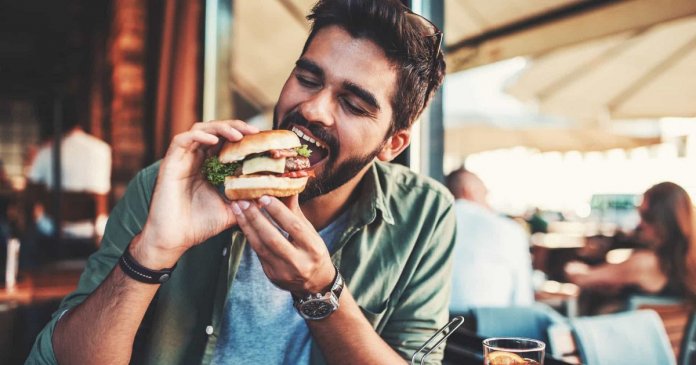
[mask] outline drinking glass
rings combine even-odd
[[[543,365],[545,346],[543,342],[532,339],[511,337],[509,338],[488,338],[483,341],[484,355],[484,365]]]

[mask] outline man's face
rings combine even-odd
[[[317,33],[306,51],[297,62],[281,93],[274,112],[274,128],[293,130],[313,152],[310,158],[316,178],[309,180],[307,187],[300,197],[300,201],[306,201],[340,187],[368,166],[383,148],[393,114],[390,100],[395,91],[396,71],[378,46],[369,40],[353,38],[340,27],[332,26],[322,29]]]

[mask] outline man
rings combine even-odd
[[[447,175],[446,184],[455,197],[455,209],[457,220],[456,244],[453,255],[452,286],[452,297],[450,307],[451,313],[462,313],[473,307],[497,307],[529,305],[533,303],[533,288],[531,276],[532,270],[528,236],[518,224],[493,212],[487,202],[488,190],[482,181],[472,172],[460,168]]]
[[[378,161],[390,161],[409,144],[411,126],[443,79],[444,63],[439,47],[441,34],[433,25],[402,7],[398,0],[328,0],[317,3],[310,18],[314,24],[302,53],[284,87],[275,108],[274,125],[310,137],[310,146],[321,159],[313,167],[317,176],[303,194],[283,201],[268,196],[255,201],[226,202],[199,172],[205,156],[213,153],[221,140],[235,141],[258,130],[237,120],[197,123],[191,130],[175,137],[162,162],[140,172],[112,213],[101,249],[89,262],[76,292],[69,296],[37,341],[29,361],[38,363],[85,364],[143,363],[156,364],[240,363],[297,364],[402,364],[448,319],[449,259],[455,235],[451,195],[436,183],[410,173],[407,169]],[[292,306],[303,308],[316,297],[339,299],[339,307],[324,311],[324,320],[307,313],[305,321]],[[132,272],[134,268],[162,278],[176,264],[170,280],[162,285],[144,283]],[[341,276],[346,280],[341,293],[337,292]],[[443,350],[438,351],[433,361],[438,364]]]

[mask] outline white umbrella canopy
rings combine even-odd
[[[476,124],[453,127],[449,127],[445,136],[445,154],[464,157],[474,153],[486,151],[520,146],[537,149],[543,152],[555,151],[559,152],[576,151],[584,152],[608,150],[617,148],[628,149],[658,144],[662,141],[658,138],[637,138],[620,135],[596,128],[566,128],[544,127],[512,128],[504,128],[483,124]]]
[[[660,24],[643,30],[620,34],[563,48],[535,57],[528,68],[506,89],[509,93],[524,101],[531,101],[537,104],[542,113],[561,115],[579,120],[590,120],[675,117],[696,117],[696,17],[687,17],[681,19]]]

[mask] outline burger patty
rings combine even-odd
[[[305,157],[297,155],[293,157],[287,157],[285,165],[285,172],[297,171],[307,169],[311,166],[309,159]],[[235,176],[237,177],[242,175],[242,167],[240,164],[233,172],[230,176]]]
[[[291,157],[286,158],[286,162],[285,169],[286,172],[307,169],[310,167],[310,162],[307,157],[299,156]]]

